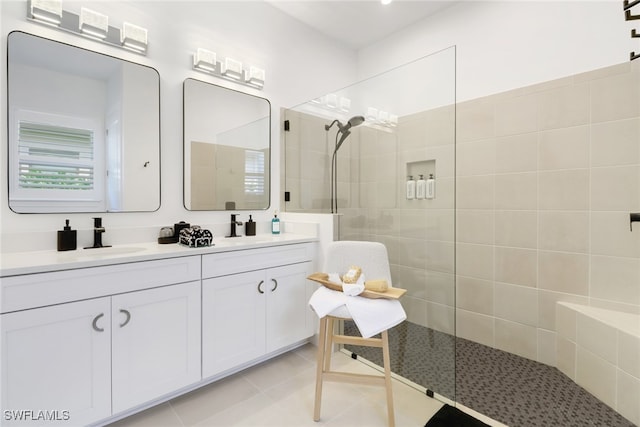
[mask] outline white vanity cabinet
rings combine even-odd
[[[0,262],[0,426],[53,425],[67,426],[102,425],[195,389],[302,343],[315,333],[316,318],[307,303],[315,288],[306,278],[313,270],[317,243],[311,238],[286,235],[258,242],[235,240],[212,248],[157,247],[150,245],[150,252],[144,255],[100,258],[99,252],[40,253],[44,261],[30,263],[29,253],[7,256]]]
[[[3,294],[1,322],[2,340],[2,392],[3,425],[12,425],[5,411],[59,411],[53,415],[63,419],[53,424],[77,426],[95,422],[201,380],[200,361],[200,257],[196,256],[3,278],[2,287]],[[52,425],[52,420],[43,420],[43,425]]]
[[[201,380],[200,313],[200,281],[194,281],[182,284],[123,294],[112,297],[112,398],[113,412],[118,413]]]
[[[1,316],[2,328],[2,425],[49,425],[53,424],[84,425],[111,415],[111,345],[110,298],[106,297],[5,314]],[[53,416],[66,421],[50,421],[34,422],[29,419],[19,422],[20,417],[37,418],[37,414],[32,415],[25,411],[35,411],[39,410],[56,411]]]
[[[310,323],[308,300],[310,286],[305,278],[312,273],[314,244],[295,244],[262,249],[256,249],[203,256],[202,325],[202,354],[203,378],[210,377],[249,362],[264,355],[284,348],[312,336],[314,327]]]

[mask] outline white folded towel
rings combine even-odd
[[[343,293],[349,296],[355,296],[360,294],[364,291],[365,287],[365,277],[362,273],[356,282],[356,283],[351,284],[343,282],[339,274],[337,273],[328,273],[328,281],[335,283],[339,283],[342,285]]]
[[[322,286],[317,289],[309,300],[309,304],[316,314],[321,318],[331,314],[342,307],[346,307],[351,317],[356,324],[361,334],[364,338],[368,338],[399,324],[406,319],[406,314],[401,304],[398,300],[385,299],[372,299],[361,297],[354,297],[346,295],[342,292],[332,290]]]

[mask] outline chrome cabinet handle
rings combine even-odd
[[[264,294],[264,292],[261,287],[263,285],[264,281],[265,280],[261,280],[259,283],[257,288],[260,294]]]
[[[277,289],[278,285],[278,283],[276,279],[271,279],[271,280],[274,284],[274,286],[271,290],[271,292],[273,292]]]
[[[92,326],[95,331],[98,332],[104,332],[104,328],[100,328],[97,324],[98,320],[104,316],[104,313],[101,313],[95,317],[92,322]]]
[[[129,322],[131,318],[131,314],[128,310],[122,309],[120,309],[120,313],[121,313],[125,314],[126,318],[124,322],[120,324],[120,326],[121,328],[127,325]]]

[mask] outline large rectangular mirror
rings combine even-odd
[[[190,210],[253,210],[268,209],[270,200],[270,118],[271,113],[270,102],[266,99],[212,84],[188,78],[184,83],[184,206]]]
[[[8,91],[9,207],[17,213],[154,211],[160,207],[160,93],[158,72],[152,68],[15,30],[8,35]]]

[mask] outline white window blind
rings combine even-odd
[[[245,178],[244,180],[245,194],[258,195],[263,195],[265,191],[265,153],[261,151],[249,150],[245,150]]]
[[[94,190],[94,131],[90,129],[81,129],[27,121],[20,121],[18,136],[19,171],[18,186],[23,189],[85,190]]]

